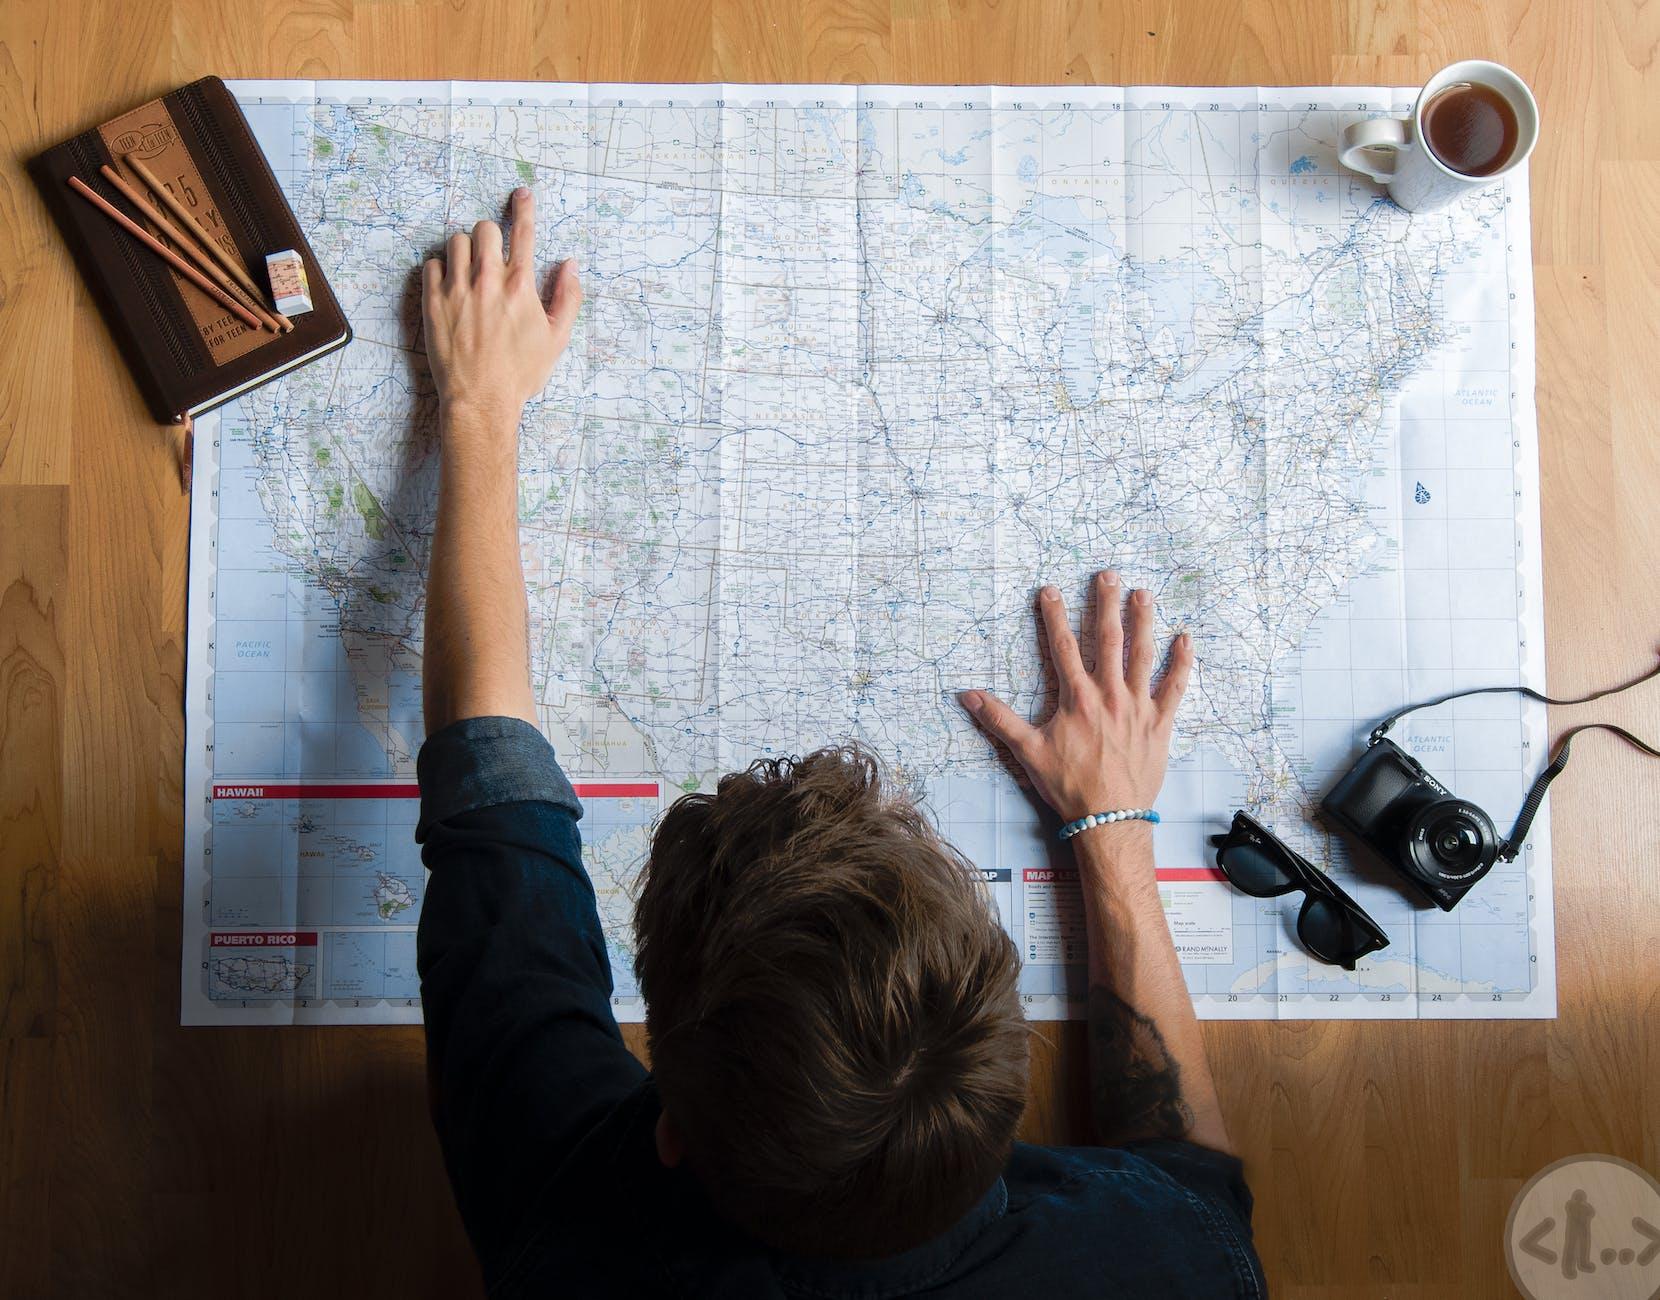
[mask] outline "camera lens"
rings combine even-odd
[[[1432,854],[1438,862],[1455,870],[1464,870],[1480,859],[1481,838],[1477,829],[1468,818],[1455,815],[1430,828],[1428,836]]]
[[[1466,802],[1455,799],[1442,799],[1425,806],[1409,824],[1407,842],[1408,856],[1414,867],[1430,879],[1467,881],[1491,867],[1497,856],[1498,839],[1491,822],[1481,810]]]

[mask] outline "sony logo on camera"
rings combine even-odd
[[[1496,862],[1502,846],[1491,820],[1481,808],[1457,797],[1396,744],[1382,736],[1369,745],[1352,768],[1326,793],[1321,806],[1329,817],[1379,859],[1396,870],[1441,908],[1450,911]]]

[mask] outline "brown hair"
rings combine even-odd
[[[766,760],[722,779],[715,794],[688,795],[669,808],[654,837],[636,908],[637,960],[657,1087],[696,1174],[722,1215],[773,1247],[823,1256],[873,1257],[898,1253],[946,1230],[988,1190],[1006,1161],[1026,1096],[1028,1038],[1017,994],[1018,957],[992,912],[979,876],[907,799],[887,792],[877,760],[858,747],[841,747],[793,760]]]

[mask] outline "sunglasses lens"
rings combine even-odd
[[[1228,846],[1222,852],[1221,865],[1232,883],[1245,892],[1259,896],[1271,896],[1283,893],[1294,887],[1295,882],[1289,871],[1276,855],[1254,844],[1237,843]]]
[[[1354,960],[1372,949],[1373,937],[1369,928],[1348,915],[1339,904],[1322,896],[1313,896],[1308,901],[1299,917],[1298,932],[1305,945],[1321,960],[1334,963]]]

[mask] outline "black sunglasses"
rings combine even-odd
[[[1260,898],[1277,897],[1299,890],[1306,894],[1297,921],[1297,935],[1308,950],[1321,961],[1352,970],[1359,959],[1388,945],[1388,936],[1341,887],[1245,812],[1238,811],[1228,834],[1210,836],[1210,842],[1217,848],[1216,863],[1232,885],[1249,895]]]

